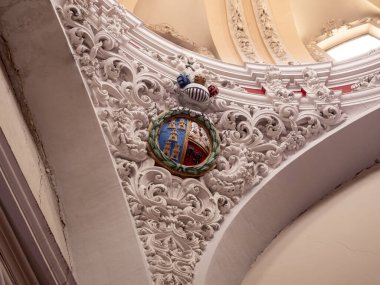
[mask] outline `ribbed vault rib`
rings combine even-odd
[[[268,50],[272,56],[278,63],[291,61],[292,58],[289,54],[286,48],[283,43],[281,38],[278,33],[276,25],[272,19],[272,15],[269,4],[267,0],[252,0],[252,4],[258,24],[261,35],[266,45]]]
[[[254,45],[254,43],[249,33],[248,26],[245,18],[244,11],[241,0],[226,0],[226,6],[227,16],[230,32],[232,36],[234,44],[240,55],[245,62],[255,62],[260,61],[260,57]]]

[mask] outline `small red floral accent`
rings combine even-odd
[[[209,90],[210,97],[214,97],[214,96],[218,95],[219,91],[219,89],[214,85],[209,85],[208,88],[208,92]]]

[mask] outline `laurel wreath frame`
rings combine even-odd
[[[148,148],[148,152],[157,164],[164,167],[174,174],[183,177],[199,177],[214,168],[218,156],[220,152],[220,142],[218,132],[209,119],[202,113],[186,108],[178,108],[166,112],[157,117],[157,119],[151,122],[149,127]],[[199,164],[192,166],[186,166],[176,162],[164,155],[160,148],[159,149],[158,139],[161,127],[164,122],[170,118],[174,118],[177,117],[184,117],[192,120],[207,130],[211,143],[211,152],[205,161]]]

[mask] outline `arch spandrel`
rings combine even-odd
[[[233,65],[206,58],[174,45],[148,31],[139,20],[111,1],[91,1],[69,0],[57,3],[56,8],[81,75],[71,72],[79,89],[89,93],[79,99],[86,108],[91,125],[97,132],[87,129],[88,135],[93,135],[102,151],[102,157],[107,158],[107,163],[101,165],[109,175],[106,180],[92,172],[92,177],[102,181],[96,188],[97,198],[89,199],[95,212],[97,202],[104,209],[98,230],[94,218],[89,228],[101,234],[92,237],[86,232],[89,241],[85,245],[107,242],[104,225],[115,231],[109,218],[113,217],[125,235],[142,242],[133,249],[138,256],[140,248],[147,263],[138,264],[142,276],[148,267],[149,281],[158,284],[175,281],[179,284],[194,284],[203,278],[211,278],[215,272],[207,265],[207,273],[198,270],[196,264],[211,257],[215,261],[227,248],[213,252],[213,244],[219,244],[218,231],[223,239],[232,239],[227,233],[239,223],[229,223],[250,209],[250,201],[259,201],[251,208],[257,212],[275,193],[286,195],[275,187],[266,189],[267,185],[286,171],[320,145],[319,152],[328,153],[328,148],[323,149],[323,143],[338,136],[337,126],[345,122],[347,115],[351,126],[350,112],[375,105],[379,95],[374,84],[352,94],[335,88],[353,84],[363,76],[377,72],[379,53],[343,65],[328,63],[309,65],[280,65],[270,67],[264,64]],[[205,112],[219,132],[221,151],[216,167],[199,179],[178,177],[158,166],[149,158],[146,146],[149,123],[162,113],[178,106],[175,77],[190,66],[195,70],[202,69],[206,80],[213,83],[220,89],[220,93]],[[262,248],[275,233],[295,216],[299,210],[312,202],[317,196],[292,201],[299,206],[286,215],[280,215],[284,205],[278,204],[278,220],[268,212],[264,216],[274,221],[272,225],[257,216],[256,235],[266,231],[259,241]],[[121,260],[116,268],[103,268],[103,260],[97,255],[87,263],[81,263],[78,273],[84,275],[96,269],[100,272],[118,272],[114,280],[120,280],[130,273],[122,271],[137,260],[127,256],[127,245],[121,255],[113,256],[112,261]],[[72,240],[71,249],[78,260],[89,252],[79,246],[78,241]],[[112,183],[112,199],[105,203],[104,196],[109,198],[103,183]],[[79,192],[67,200],[72,209],[80,200],[72,199],[83,194]],[[122,224],[123,219],[129,221],[128,210],[133,217],[134,228]],[[116,250],[108,244],[101,249],[105,255]],[[71,227],[81,234],[81,229],[72,218]],[[89,160],[92,148],[82,146]],[[90,213],[76,206],[77,215]],[[122,245],[122,236],[112,236]],[[115,205],[110,202],[118,197],[122,198]],[[78,107],[70,110],[79,116]],[[69,156],[79,159],[74,150]],[[70,124],[84,128],[89,125]],[[364,62],[370,63],[364,67],[358,68]],[[54,146],[59,145],[58,139],[54,139]],[[66,51],[67,61],[71,54]],[[68,127],[63,129],[72,134]],[[302,183],[296,180],[287,182]]]
[[[113,5],[105,2],[92,3],[90,15],[81,13],[82,5],[76,1],[72,7],[65,2],[58,10],[81,69],[90,84],[90,93],[126,195],[130,210],[136,222],[138,235],[143,245],[150,273],[155,283],[174,282],[181,284],[192,284],[197,262],[212,253],[211,249],[205,251],[206,247],[214,242],[214,236],[224,225],[228,229],[240,223],[228,225],[222,221],[228,219],[230,211],[240,216],[241,201],[252,195],[252,203],[259,203],[250,208],[247,203],[243,209],[263,210],[268,199],[280,192],[282,198],[297,205],[290,212],[284,213],[289,208],[277,202],[277,218],[269,212],[265,213],[266,218],[274,220],[272,225],[257,215],[256,234],[261,236],[261,248],[283,227],[321,195],[312,192],[292,198],[283,192],[263,188],[280,176],[282,172],[274,169],[285,164],[284,171],[291,171],[294,154],[302,152],[307,143],[327,140],[325,133],[344,122],[348,116],[344,112],[343,91],[331,89],[327,84],[337,68],[330,63],[296,66],[271,66],[252,64],[240,67],[205,58],[184,50],[174,56],[171,51],[179,49],[163,40],[159,50],[149,47],[150,35],[141,24],[132,28],[126,19],[133,17],[116,5],[111,10],[101,9],[102,5]],[[169,109],[178,107],[178,89],[172,76],[181,72],[198,73],[203,71],[204,80],[219,87],[221,95],[213,99],[208,110],[204,111],[219,132],[221,152],[215,167],[199,179],[181,178],[158,166],[154,166],[146,151],[146,134],[149,123],[156,120],[157,116]],[[266,176],[268,181],[259,192],[252,191]],[[93,24],[98,16],[108,25],[101,28]],[[214,260],[222,254],[226,263],[226,248],[215,252]],[[211,281],[213,272],[197,274],[202,278],[210,278],[204,285]],[[253,74],[255,81],[249,81],[250,70],[259,70]],[[248,84],[259,93],[250,94]],[[128,46],[122,42],[129,37]],[[349,64],[346,71],[354,66]],[[335,76],[335,81],[343,78]],[[292,181],[301,185],[299,180]],[[239,238],[246,239],[244,234]],[[152,39],[158,38],[152,34]],[[222,238],[229,239],[228,235]]]
[[[221,229],[210,243],[201,261],[197,264],[194,284],[227,285],[240,284],[256,259],[276,236],[288,225],[292,223],[297,217],[322,199],[325,195],[353,177],[359,172],[371,166],[379,159],[380,150],[376,142],[380,139],[379,129],[363,131],[367,126],[372,125],[380,118],[380,109],[376,107],[352,118],[329,134],[314,141],[299,153],[291,157],[278,168],[273,175],[269,175],[252,193],[248,193],[239,204],[225,220]],[[363,141],[370,142],[364,146]]]

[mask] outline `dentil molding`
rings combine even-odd
[[[178,89],[172,78],[156,71],[160,65],[171,63],[170,69],[175,73],[188,69],[203,69],[206,74],[206,79],[219,85],[221,93],[232,89],[238,93],[240,88],[230,82],[222,80],[212,72],[207,73],[202,64],[183,55],[174,55],[163,58],[153,51],[149,52],[149,47],[145,47],[145,53],[158,56],[148,58],[155,61],[157,68],[150,67],[130,54],[127,38],[128,28],[122,23],[127,16],[120,6],[104,6],[102,1],[67,0],[57,8],[76,59],[84,77],[111,153],[143,246],[154,284],[191,284],[195,265],[199,261],[207,243],[221,226],[224,216],[237,204],[244,193],[250,190],[291,154],[300,149],[310,140],[344,121],[346,117],[340,107],[340,96],[320,82],[315,71],[308,69],[303,72],[304,84],[310,94],[309,99],[313,107],[307,110],[300,110],[300,98],[286,88],[278,68],[267,66],[264,84],[272,107],[265,108],[250,104],[239,104],[232,100],[214,99],[206,114],[216,127],[219,133],[221,151],[215,168],[199,179],[191,178],[183,179],[173,175],[165,169],[154,165],[154,161],[147,154],[148,127],[150,122],[163,112],[178,107],[177,99]]]

